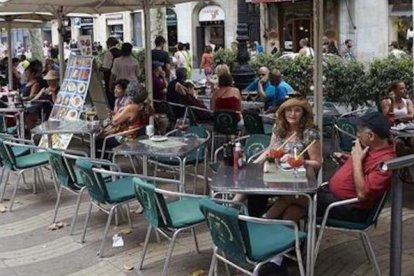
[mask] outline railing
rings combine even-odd
[[[401,169],[410,167],[414,165],[414,154],[396,158],[383,163],[380,165],[380,169],[384,171],[393,171],[391,190],[392,201],[391,210],[391,231],[390,236],[391,240],[390,257],[390,275],[395,276],[401,275],[401,268],[402,246],[402,225],[403,217],[402,219],[403,191],[403,183],[397,172],[397,171]]]

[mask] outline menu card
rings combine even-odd
[[[65,73],[64,80],[61,86],[50,115],[49,120],[67,120],[72,121],[79,120],[86,97],[92,73],[93,57],[77,56],[72,56],[69,60],[67,68]],[[52,143],[53,148],[65,149],[69,144],[73,134],[52,134]],[[39,146],[48,147],[47,136],[43,136],[40,142]]]

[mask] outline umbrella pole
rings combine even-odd
[[[314,95],[315,121],[316,124],[321,131],[323,130],[323,122],[322,124],[323,116],[322,118],[323,112],[323,76],[322,57],[323,59],[322,41],[323,25],[322,27],[323,17],[323,0],[313,0],[314,19],[314,23],[313,21],[314,29],[314,69],[313,67],[314,72],[313,77],[314,89],[313,91]]]
[[[13,57],[12,44],[11,25],[11,21],[8,21],[7,28],[7,37],[8,61],[8,86],[9,90],[12,90],[13,88],[13,76],[12,61]]]
[[[60,83],[64,82],[63,81],[65,68],[64,57],[63,35],[63,14],[61,11],[57,11],[58,31],[58,42],[59,62],[59,71]]]
[[[144,10],[145,32],[145,71],[146,83],[146,87],[148,94],[148,98],[150,101],[152,106],[153,104],[153,94],[152,71],[152,64],[151,41],[151,31],[150,8],[150,0],[144,0],[144,4],[143,6]],[[150,118],[150,125],[154,125],[154,118],[152,115]]]

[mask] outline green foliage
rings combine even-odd
[[[361,63],[356,61],[348,62],[337,56],[331,55],[326,55],[323,60],[324,84],[324,94],[327,101],[349,104],[355,107],[379,102],[384,96],[391,82],[395,80],[401,80],[405,82],[409,96],[413,96],[413,61],[410,57],[401,59],[389,58],[381,59],[377,59],[366,67]],[[313,93],[310,88],[313,83],[313,58],[302,56],[297,56],[293,58],[278,58],[270,54],[258,55],[255,59],[250,61],[253,70],[257,71],[260,66],[265,66],[270,69],[277,68],[282,72],[285,81],[289,83],[295,90],[310,96]]]
[[[366,79],[368,90],[369,97],[377,103],[386,95],[388,88],[392,81],[401,80],[405,82],[407,89],[408,95],[413,96],[413,87],[412,85],[414,76],[413,73],[413,61],[411,57],[401,59],[390,58],[382,59],[378,59],[371,63],[369,70],[368,70]]]
[[[223,63],[228,65],[231,71],[233,70],[235,63],[237,55],[237,51],[235,51],[231,49],[225,49],[221,48],[216,52],[214,54],[214,61],[213,59],[214,67],[215,67],[220,64]]]
[[[366,78],[366,74],[364,70],[364,66],[360,63],[355,61],[351,62],[348,62],[340,58],[334,57],[326,57],[323,64],[324,76],[324,87],[325,97],[327,101],[344,103],[353,105],[354,106],[367,104],[368,101],[372,100],[367,92]]]

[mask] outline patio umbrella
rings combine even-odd
[[[7,31],[7,37],[8,35],[7,44],[9,54],[8,63],[8,79],[9,81],[8,86],[11,90],[13,86],[12,59],[11,54],[12,44],[11,33],[11,29],[16,28],[41,28],[45,21],[46,22],[55,19],[52,15],[45,14],[29,13],[6,13],[2,12],[0,15],[0,27],[5,27]]]
[[[146,75],[146,86],[150,96],[151,101],[152,99],[152,82],[151,69],[152,59],[151,54],[150,21],[149,10],[154,7],[161,6],[168,6],[181,3],[199,1],[203,0],[93,0],[89,1],[85,0],[73,0],[69,1],[65,0],[0,0],[0,7],[3,12],[48,12],[53,14],[58,21],[58,28],[62,28],[63,17],[73,13],[99,14],[106,13],[126,11],[132,11],[138,9],[144,9],[145,31],[145,41],[146,63],[145,67]],[[60,33],[59,38],[59,52],[61,65],[63,63],[63,43]],[[61,70],[61,80],[63,77],[63,70]],[[153,122],[151,119],[151,125]]]

